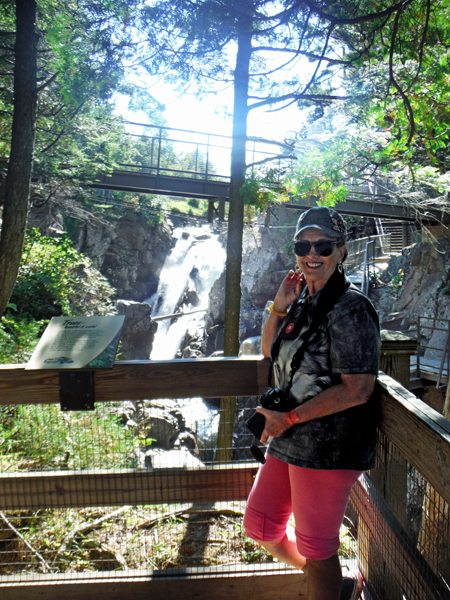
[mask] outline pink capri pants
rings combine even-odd
[[[260,542],[280,542],[287,533],[289,518],[293,512],[295,520],[295,534],[298,551],[303,557],[313,560],[326,560],[336,553],[340,544],[339,533],[352,486],[363,472],[351,470],[320,470],[297,467],[284,462],[266,454],[266,463],[260,468],[248,499],[244,517],[244,528],[249,537]]]

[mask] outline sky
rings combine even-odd
[[[159,102],[165,106],[163,117],[168,123],[168,127],[220,134],[230,136],[232,128],[232,116],[233,92],[232,88],[215,94],[209,94],[206,98],[199,100],[194,95],[186,94],[181,97],[167,85],[162,83],[152,89],[152,93]],[[250,111],[248,122],[248,135],[262,137],[282,142],[289,131],[298,132],[302,127],[304,116],[294,105],[280,111],[274,112],[268,112],[263,109]],[[123,97],[116,100],[116,110],[129,120],[141,123],[150,123],[148,116],[143,112],[131,114],[127,110],[127,99]]]
[[[162,115],[166,122],[168,127],[187,130],[231,136],[232,128],[232,115],[233,93],[232,88],[216,94],[210,94],[200,100],[193,95],[187,93],[181,97],[167,85],[162,83],[152,89],[152,94],[165,108]],[[298,132],[302,127],[304,116],[294,105],[280,111],[270,112],[261,109],[250,111],[248,122],[248,135],[281,142],[292,132]],[[131,113],[127,111],[127,99],[123,97],[116,100],[116,111],[129,121],[145,124],[152,124],[145,112]],[[229,152],[214,148],[210,157],[219,174],[228,175],[230,157]],[[179,144],[174,149],[180,153],[192,150],[192,146]],[[143,130],[138,127],[131,127],[133,133],[141,134]],[[218,138],[216,144],[230,144],[230,141]],[[260,148],[275,151],[276,147],[260,146]],[[206,141],[206,137],[199,136],[199,142]],[[180,138],[185,139],[183,135],[172,133]],[[189,139],[195,139],[188,134]],[[147,134],[152,135],[150,129]],[[249,163],[252,157],[248,156]],[[255,158],[261,158],[263,154]]]

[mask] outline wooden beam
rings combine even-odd
[[[21,575],[21,582],[0,583],[0,597],[4,600],[57,600],[80,600],[122,600],[129,598],[136,600],[177,600],[184,598],[202,600],[246,600],[254,598],[261,600],[279,600],[306,599],[307,589],[307,580],[304,572],[274,565],[234,565],[230,568],[211,568],[179,569],[176,575],[169,571],[148,571],[139,576],[131,576],[110,572],[91,574],[84,574],[80,577],[63,575],[40,575],[29,578],[25,575]]]
[[[380,373],[377,381],[376,392],[380,397],[381,413],[379,427],[405,457],[423,476],[446,501],[450,504],[450,422],[387,375]]]
[[[206,468],[127,470],[69,471],[19,473],[11,474],[0,474],[0,511],[48,508],[62,508],[158,504],[173,504],[177,503],[246,501],[259,465],[255,463],[233,465],[216,465]]]
[[[205,398],[229,396],[251,396],[261,394],[267,386],[268,360],[261,360],[260,356],[241,358],[204,358],[163,361],[117,361],[111,370],[96,370],[94,375],[95,395],[95,402],[165,398],[187,398],[199,396]],[[26,370],[24,365],[0,365],[0,405],[25,404],[52,404],[59,403],[59,370]]]

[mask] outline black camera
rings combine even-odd
[[[260,397],[259,402],[262,407],[273,411],[284,412],[288,412],[296,407],[296,402],[294,399],[290,398],[281,390],[277,388],[268,388]],[[265,416],[257,412],[256,412],[247,420],[246,425],[250,431],[254,434],[259,441],[265,426]]]

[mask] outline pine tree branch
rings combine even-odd
[[[414,0],[403,0],[384,10],[379,12],[371,13],[357,17],[349,18],[339,18],[324,11],[313,2],[309,0],[301,0],[301,4],[305,5],[319,17],[327,21],[336,26],[343,25],[352,25],[365,23],[391,16],[392,14],[402,12],[406,7],[414,2]]]
[[[289,100],[297,101],[304,100],[314,102],[320,101],[325,102],[330,102],[334,100],[348,100],[352,98],[348,96],[341,96],[322,94],[306,94],[303,92],[295,92],[281,96],[268,98],[249,105],[248,110],[253,110],[263,106],[275,104]],[[255,96],[249,96],[249,99],[255,99]]]
[[[55,81],[58,75],[58,73],[54,73],[49,79],[37,88],[37,93],[39,93],[44,89],[50,85],[53,81]]]
[[[415,124],[414,115],[411,104],[408,97],[395,78],[394,72],[393,61],[396,37],[397,37],[399,19],[402,12],[398,11],[395,17],[391,39],[391,43],[389,57],[389,69],[390,81],[400,95],[403,101],[405,107],[407,119],[409,120],[410,130],[406,145],[409,146],[413,138],[415,131]]]

